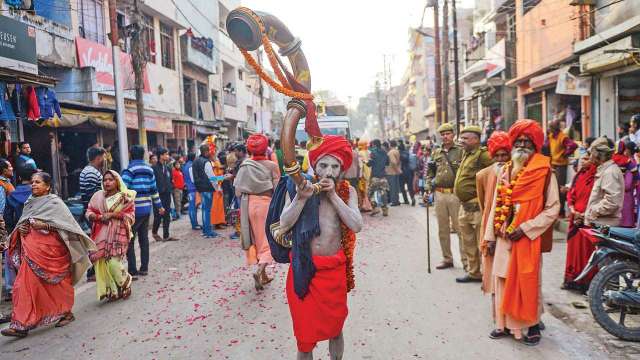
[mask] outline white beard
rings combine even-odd
[[[514,148],[511,153],[511,158],[513,165],[512,173],[512,177],[514,176],[522,169],[533,154],[533,151],[531,150],[519,148]]]

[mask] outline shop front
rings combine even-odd
[[[634,53],[626,50],[640,48],[640,34],[633,34],[603,46],[581,54],[580,59],[581,72],[592,76],[592,90],[594,95],[592,103],[593,115],[592,126],[594,130],[594,135],[601,136],[605,135],[616,140],[620,137],[619,129],[625,124],[629,122],[631,117],[636,114],[640,114],[640,61]]]

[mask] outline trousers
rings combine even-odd
[[[188,212],[192,228],[194,228],[195,229],[198,225],[197,213],[196,196],[196,192],[188,192],[188,201],[189,203]]]
[[[149,245],[148,228],[150,215],[144,216],[136,216],[136,218],[132,228],[133,235],[134,235],[129,244],[127,252],[128,272],[133,275],[137,274],[138,272],[136,264],[135,243],[136,237],[139,243],[141,260],[140,271],[148,271],[149,257]]]
[[[459,232],[459,225],[458,221],[460,205],[458,198],[452,193],[434,192],[435,212],[438,224],[438,234],[442,253],[443,261],[449,263],[453,263],[453,259],[451,247],[451,225],[453,225],[453,231],[458,233],[460,253],[461,260],[466,271],[466,258],[462,238]]]
[[[203,222],[202,229],[204,235],[210,235],[212,232],[211,214],[211,210],[213,198],[213,192],[201,192],[202,204],[201,210],[202,214],[202,224]]]
[[[480,210],[474,211],[468,211],[461,207],[459,213],[459,225],[460,229],[459,233],[461,236],[467,263],[467,272],[470,277],[475,278],[481,278],[481,260],[479,248],[480,242],[480,230],[482,218],[482,214]]]
[[[162,205],[165,210],[164,215],[160,215],[158,212],[154,212],[154,217],[152,230],[153,234],[157,234],[161,223],[163,228],[163,239],[168,239],[170,235],[169,234],[169,230],[171,219],[170,211],[171,207],[171,195],[173,195],[169,192],[167,193],[160,193],[159,195]]]

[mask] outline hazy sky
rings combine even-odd
[[[408,61],[408,28],[419,26],[425,0],[394,0],[390,1],[370,0],[328,0],[320,1],[266,0],[242,0],[242,4],[253,9],[268,12],[278,17],[287,25],[294,35],[302,39],[302,48],[309,62],[312,78],[312,90],[331,90],[345,101],[352,96],[352,103],[373,89],[377,74],[383,71],[383,55],[387,54],[387,61],[391,62],[391,74],[395,84],[401,79]],[[425,25],[431,25],[432,14],[430,9],[425,17]],[[473,4],[473,0],[464,0],[457,3],[468,7]]]

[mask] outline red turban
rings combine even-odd
[[[544,134],[538,122],[533,120],[526,119],[522,119],[517,121],[513,124],[509,130],[509,136],[512,145],[515,143],[516,139],[522,135],[527,136],[533,143],[537,152],[540,152],[544,142]]]
[[[492,158],[495,154],[498,150],[504,150],[510,153],[511,149],[511,142],[509,136],[506,132],[502,131],[494,131],[488,140],[487,145],[488,143],[488,150]]]
[[[252,134],[247,140],[247,151],[253,155],[264,155],[267,151],[269,140],[265,135],[261,134]]]
[[[311,166],[315,168],[317,161],[325,155],[330,155],[339,160],[342,166],[342,171],[344,171],[350,167],[353,160],[353,155],[350,142],[344,137],[335,135],[327,135],[323,136],[323,140],[320,146],[315,149],[309,151],[309,159]]]

